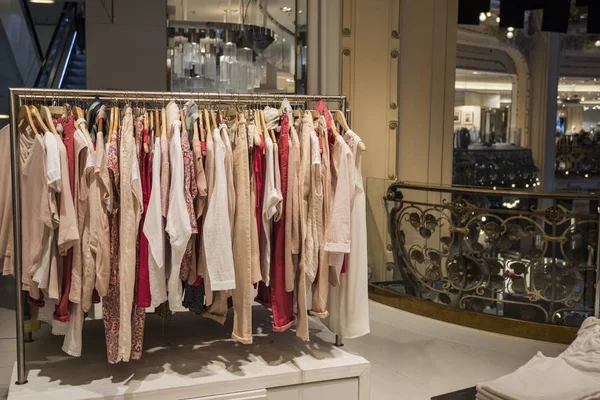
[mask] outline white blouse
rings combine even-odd
[[[166,277],[164,265],[165,249],[164,225],[161,213],[160,182],[161,149],[160,144],[161,138],[156,136],[152,160],[152,189],[144,224],[143,231],[147,238],[149,243],[149,277],[152,306],[156,307],[163,303],[167,300]]]
[[[192,229],[184,195],[184,163],[181,144],[181,121],[173,119],[172,126],[173,132],[169,140],[169,151],[171,171],[171,182],[169,194],[169,204],[167,216],[166,230],[170,237],[171,251],[171,269],[168,281],[168,300],[171,311],[175,311],[179,309],[182,302],[183,290],[182,282],[180,278],[180,272],[182,260],[189,240],[192,233]],[[178,113],[176,103],[172,103],[167,106],[168,110],[167,114]]]
[[[206,264],[210,278],[211,290],[216,291],[221,291],[235,289],[235,274],[233,262],[231,231],[222,227],[230,227],[228,204],[227,179],[225,168],[225,161],[226,147],[221,137],[220,130],[216,128],[213,132],[215,169],[214,182],[214,189],[209,203],[204,222],[203,240],[206,259]]]
[[[261,268],[262,279],[266,286],[270,286],[271,243],[270,245],[273,218],[277,212],[277,207],[282,201],[282,197],[275,188],[275,182],[274,144],[270,137],[265,137],[265,171],[262,214],[262,226],[260,242]]]

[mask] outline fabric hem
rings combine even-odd
[[[238,336],[234,333],[232,333],[232,338],[237,341],[243,344],[252,344],[253,340],[251,336],[249,339],[245,339]]]
[[[294,324],[295,320],[293,320],[288,323],[280,327],[275,327],[277,326],[273,325],[273,331],[276,332],[283,332],[287,330]]]
[[[63,346],[62,350],[67,354],[73,357],[79,357],[81,356],[81,352],[77,353],[73,351],[66,349]]]
[[[213,292],[216,291],[221,291],[234,290],[235,288],[235,280],[229,280],[215,283],[215,282],[211,280],[211,289]]]
[[[208,312],[204,312],[202,315],[202,317],[214,320],[222,325],[224,325],[226,321],[226,316],[222,316],[215,314],[210,313]]]
[[[324,319],[322,318],[327,318],[329,315],[328,311],[320,312],[315,311],[311,310],[309,311],[310,315],[320,317],[318,318]]]
[[[347,254],[350,253],[350,247],[351,247],[350,243],[343,243],[327,242],[325,245],[324,250],[330,252]]]

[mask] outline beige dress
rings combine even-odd
[[[28,132],[20,133],[21,152],[20,156],[21,166],[21,196],[22,210],[26,210],[22,215],[22,235],[24,239],[22,249],[22,280],[23,290],[29,290],[31,285],[31,278],[40,261],[41,257],[45,229],[51,229],[53,225],[50,202],[50,195],[46,177],[45,150],[41,134],[33,136]]]
[[[328,254],[325,250],[326,240],[326,227],[328,226],[330,215],[332,193],[331,182],[330,156],[326,125],[323,115],[319,120],[317,136],[318,135],[323,144],[322,148],[321,159],[320,178],[315,178],[321,180],[322,196],[321,203],[322,209],[320,219],[317,223],[318,235],[318,267],[316,279],[312,288],[312,295],[313,293],[311,314],[323,318],[328,317],[327,306],[327,300],[329,289],[329,259]]]
[[[11,166],[10,149],[10,125],[5,125],[0,131],[0,164],[3,171],[8,171],[0,175],[0,184],[3,189],[0,193],[0,264],[2,268],[2,275],[8,275],[13,274],[13,223],[12,200],[12,184],[10,170]]]
[[[300,158],[300,145],[297,133],[295,128],[291,126],[290,130],[288,168],[287,194],[286,211],[285,216],[286,220],[285,229],[285,273],[286,291],[293,292],[295,285],[295,277],[297,269],[298,257],[300,250],[300,195],[299,180]]]
[[[120,219],[119,236],[120,240],[119,253],[120,301],[120,324],[119,347],[119,358],[126,362],[130,359],[132,344],[132,330],[131,323],[136,273],[136,247],[142,208],[142,187],[134,136],[132,110],[128,108],[123,119],[120,146]]]

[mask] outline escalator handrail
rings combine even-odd
[[[65,46],[70,45],[71,41],[66,38],[59,38],[58,36],[65,23],[68,23],[74,26],[74,20],[77,4],[70,2],[66,2],[61,13],[60,17],[52,36],[35,82],[34,87],[39,87],[41,79],[46,69],[50,67],[48,63],[52,51],[57,45]],[[72,29],[66,29],[69,33],[73,31]],[[62,39],[62,43],[59,43],[59,39]],[[58,53],[62,53],[62,48]]]

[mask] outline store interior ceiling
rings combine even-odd
[[[457,69],[455,87],[456,91],[467,91],[479,93],[492,93],[499,94],[503,97],[510,95],[517,78],[516,75],[492,72]],[[600,80],[596,78],[561,77],[559,82],[557,103],[562,104],[570,102],[578,102],[582,104],[600,105]]]
[[[169,0],[167,2],[168,7],[167,12],[170,19],[197,21],[226,22],[226,17],[230,9],[231,12],[230,17],[227,22],[231,22],[238,23],[240,16],[241,3],[245,9],[250,3],[250,10],[254,10],[255,1],[249,0]],[[295,32],[295,0],[269,0],[262,2],[267,4],[267,11],[278,23],[291,32]],[[245,21],[256,25],[257,21],[252,21],[252,16],[247,16],[250,20]],[[262,25],[262,18],[257,22]],[[184,14],[187,9],[187,18]]]

